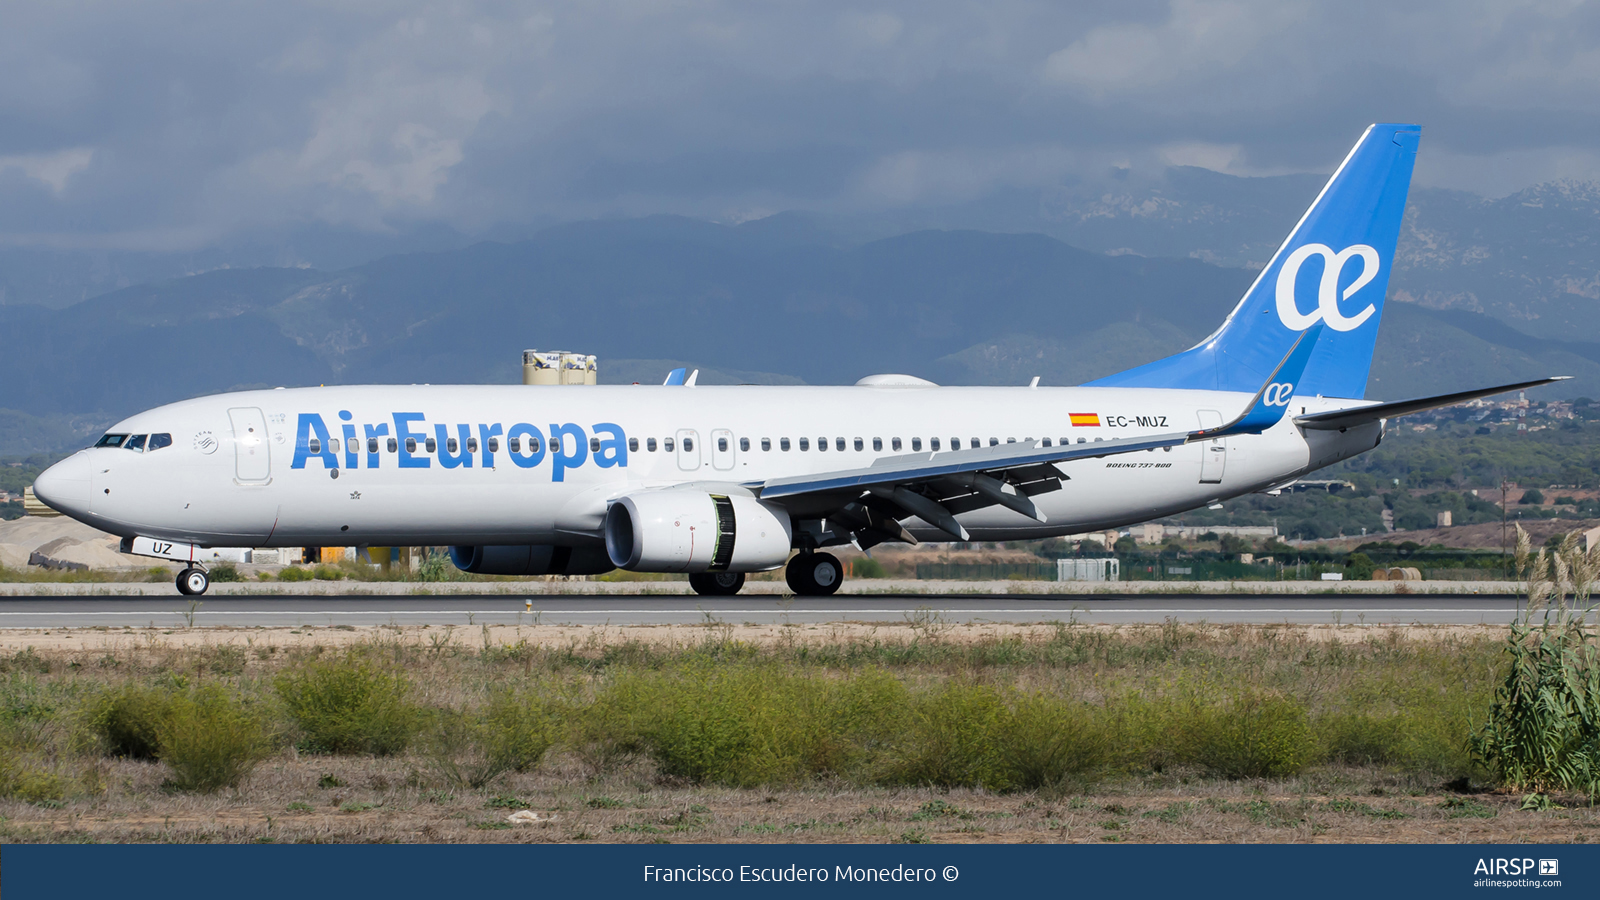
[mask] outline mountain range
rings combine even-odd
[[[875,372],[910,372],[943,383],[1078,383],[1190,346],[1219,324],[1322,183],[1316,176],[1245,179],[1180,167],[1146,183],[1117,178],[1025,198],[1006,197],[894,219],[786,213],[733,226],[667,216],[556,225],[519,240],[458,245],[458,234],[433,234],[431,247],[340,267],[234,267],[136,284],[66,305],[0,305],[0,332],[12,337],[0,352],[0,455],[59,449],[134,411],[185,397],[244,387],[351,382],[516,382],[522,348],[571,349],[600,355],[602,381],[657,381],[676,364],[701,367],[703,382],[846,383]],[[1600,396],[1600,189],[1557,182],[1494,201],[1446,191],[1413,190],[1367,395],[1394,398],[1550,374],[1579,376],[1539,396]],[[338,262],[360,254],[335,240],[323,255]],[[950,229],[963,221],[989,230]]]

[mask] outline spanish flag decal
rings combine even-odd
[[[1098,414],[1090,413],[1069,413],[1071,425],[1075,427],[1086,426],[1095,427],[1099,427],[1101,424]]]

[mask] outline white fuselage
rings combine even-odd
[[[869,466],[877,459],[951,453],[951,445],[1016,441],[1086,442],[1189,430],[1231,420],[1251,399],[1242,393],[1120,388],[649,386],[350,386],[242,392],[179,402],[140,413],[115,425],[110,433],[171,435],[170,446],[139,451],[104,446],[83,451],[53,469],[50,500],[65,512],[108,532],[210,546],[599,544],[608,503],[631,491],[688,483],[739,484]],[[1034,497],[1045,524],[998,505],[959,515],[974,540],[1028,539],[1096,530],[1143,521],[1277,485],[1376,446],[1383,433],[1380,422],[1341,432],[1303,432],[1287,417],[1263,434],[1058,464],[1069,477],[1061,489]],[[1360,402],[1296,397],[1289,408],[1295,414],[1353,406]],[[949,534],[912,519],[905,526],[920,539],[949,540]]]

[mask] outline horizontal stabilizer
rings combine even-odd
[[[1572,376],[1556,376],[1529,381],[1430,397],[1376,404],[1349,409],[1317,413],[1296,417],[1294,422],[1303,428],[1314,430],[1337,430],[1451,405],[1497,394],[1569,380]]]

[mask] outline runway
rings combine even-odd
[[[0,628],[48,628],[224,626],[237,627],[522,624],[623,626],[681,624],[811,624],[846,621],[903,623],[935,616],[945,623],[1012,623],[1065,622],[1109,624],[1159,623],[1170,619],[1183,622],[1376,625],[1397,624],[1454,625],[1507,624],[1516,616],[1518,598],[1466,595],[1389,596],[1311,595],[1236,596],[1216,595],[1039,596],[1035,595],[880,595],[782,599],[769,596],[721,598],[631,595],[579,596],[385,596],[335,597],[229,596],[203,600],[191,609],[187,598],[0,597]]]

